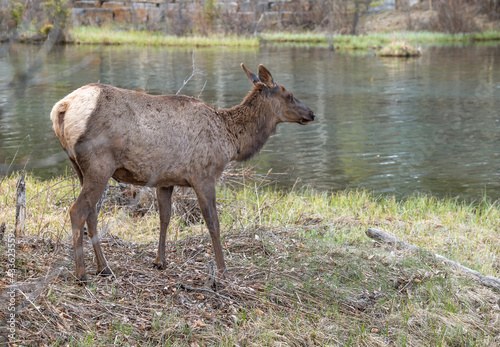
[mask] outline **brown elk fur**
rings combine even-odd
[[[275,84],[269,71],[259,64],[259,77],[255,75],[242,64],[243,69],[254,86],[241,104],[229,109],[216,110],[203,102],[192,97],[166,95],[154,96],[101,84],[90,84],[75,91],[54,105],[51,114],[54,130],[68,156],[82,184],[82,191],[70,211],[75,252],[76,273],[79,280],[86,281],[82,246],[83,228],[86,221],[96,256],[99,274],[106,275],[110,272],[98,241],[96,204],[111,177],[121,182],[157,187],[160,221],[160,239],[155,264],[159,269],[165,266],[165,240],[171,212],[171,198],[173,186],[188,186],[194,189],[212,239],[218,271],[225,272],[215,200],[215,184],[228,162],[246,160],[259,151],[280,122],[310,123],[314,118],[314,113],[302,104],[280,85]]]

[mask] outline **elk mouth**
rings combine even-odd
[[[302,125],[306,125],[312,122],[315,118],[315,114],[311,112],[308,116],[302,118],[298,123]]]

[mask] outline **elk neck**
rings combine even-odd
[[[218,112],[223,118],[226,124],[229,135],[235,147],[235,153],[232,159],[238,161],[244,161],[249,159],[260,150],[271,135],[275,132],[276,126],[280,121],[275,115],[275,109],[272,104],[273,102],[272,97],[268,97],[261,95],[265,92],[255,86],[245,98],[242,103],[229,109],[220,109]]]

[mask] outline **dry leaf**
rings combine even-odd
[[[207,325],[200,320],[196,320],[194,324],[190,327],[195,328],[202,328],[206,326]]]
[[[71,319],[71,317],[67,314],[64,312],[62,312],[58,315],[62,318],[69,319]]]

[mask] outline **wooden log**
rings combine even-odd
[[[471,276],[477,279],[483,285],[500,291],[500,279],[492,276],[485,276],[480,273],[479,272],[466,267],[455,261],[449,259],[443,256],[426,251],[426,253],[432,255],[436,261],[442,262],[449,266],[453,268],[458,269]],[[369,228],[365,233],[369,237],[383,243],[397,245],[403,248],[408,249],[412,251],[425,251],[419,247],[405,242],[392,235],[389,234],[381,230],[373,228]]]
[[[370,228],[365,232],[367,236],[383,243],[394,245],[398,245],[404,248],[410,249],[410,250],[414,251],[418,251],[421,249],[417,246],[415,246],[405,242],[401,240],[396,237],[385,232],[374,228]]]
[[[17,187],[16,200],[16,210],[15,231],[16,237],[22,236],[24,233],[24,225],[26,214],[26,194],[25,177],[25,173],[23,173],[17,182],[16,187]]]

